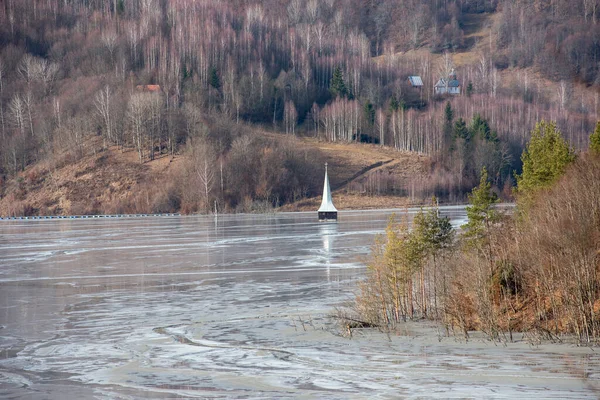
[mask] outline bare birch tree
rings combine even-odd
[[[5,122],[4,116],[3,99],[3,86],[4,74],[5,68],[2,59],[0,59],[0,126],[2,137],[2,142],[6,141]]]
[[[26,108],[21,96],[17,94],[14,96],[9,104],[9,113],[11,117],[11,121],[13,126],[19,131],[22,137],[25,137],[25,120]]]
[[[376,122],[379,132],[379,138],[380,144],[381,146],[385,145],[385,131],[387,128],[387,116],[385,112],[380,108],[377,110],[376,117]]]
[[[129,100],[127,111],[127,118],[132,142],[138,153],[140,163],[143,163],[144,157],[145,131],[150,117],[149,113],[151,100],[148,93],[134,93]]]
[[[202,140],[198,140],[193,143],[191,161],[193,174],[197,181],[198,185],[196,189],[200,196],[202,207],[207,213],[211,210],[211,202],[216,179],[216,161],[214,149],[206,142]]]
[[[294,105],[293,101],[289,100],[285,102],[284,109],[284,123],[286,131],[286,134],[295,134],[295,129],[297,122],[298,116],[295,105]]]
[[[35,136],[34,131],[34,127],[33,118],[35,113],[34,108],[34,99],[32,91],[28,90],[22,100],[25,107],[26,112],[26,116],[28,121],[30,137],[32,138]]]
[[[94,100],[94,105],[96,109],[98,115],[101,119],[103,123],[105,135],[103,135],[104,139],[104,148],[108,147],[107,146],[107,141],[113,141],[112,127],[113,123],[111,116],[111,107],[112,93],[109,86],[105,85],[106,86],[96,93]],[[118,145],[120,143],[115,143]]]
[[[117,47],[118,35],[112,30],[107,30],[102,33],[101,40],[102,43],[109,53],[110,57],[110,63],[114,63],[115,59],[114,58],[114,54]]]

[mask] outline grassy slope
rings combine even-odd
[[[359,181],[366,176],[365,170],[372,172],[376,170],[382,170],[398,177],[402,180],[420,176],[424,178],[428,175],[430,158],[413,153],[398,152],[390,148],[367,144],[352,144],[319,142],[312,139],[304,139],[301,143],[305,146],[312,146],[316,148],[325,156],[329,163],[330,181],[334,203],[338,209],[398,208],[408,206],[408,199],[404,197],[386,196],[368,196],[357,193],[348,192],[347,188],[354,181]],[[282,207],[286,211],[308,211],[318,209],[322,197],[310,198]]]
[[[44,161],[30,166],[16,178],[8,181],[2,191],[3,196],[0,200],[0,215],[21,215],[25,214],[44,215],[56,215],[106,213],[116,213],[121,212],[114,206],[120,200],[132,197],[141,186],[159,182],[178,165],[181,157],[164,157],[143,165],[139,163],[133,151],[121,152],[116,146],[100,152],[100,141],[93,137],[85,145],[85,156],[71,163],[67,158],[57,162]]]
[[[0,216],[28,215],[62,215],[108,213],[121,213],[118,203],[128,202],[138,204],[149,213],[150,205],[142,193],[158,191],[183,163],[185,156],[163,157],[153,161],[140,164],[134,151],[121,152],[116,146],[100,152],[100,140],[92,139],[86,143],[85,156],[74,162],[61,162],[53,165],[49,162],[41,162],[30,166],[15,179],[10,180],[4,184],[3,196],[0,200]],[[306,138],[297,140],[295,144],[299,150],[312,148],[320,151],[328,161],[331,185],[334,189],[334,198],[340,209],[384,207],[400,207],[406,205],[406,199],[391,197],[369,197],[358,194],[348,195],[345,189],[352,178],[371,166],[386,162],[380,169],[385,169],[399,176],[408,177],[415,174],[426,175],[428,158],[414,154],[401,153],[375,145],[328,143]],[[320,197],[284,206],[281,210],[312,210],[318,208]],[[273,140],[291,140],[284,135],[263,132],[256,132]]]

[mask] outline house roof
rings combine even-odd
[[[435,87],[460,87],[460,83],[459,81],[455,79],[447,81],[446,79],[442,78],[435,84],[434,88]]]
[[[136,88],[137,90],[153,92],[159,92],[161,89],[160,85],[137,85]]]
[[[423,86],[423,82],[420,76],[409,76],[408,78],[412,86],[419,87],[419,86]]]

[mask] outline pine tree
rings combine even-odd
[[[339,66],[335,68],[330,87],[330,91],[333,97],[345,97],[347,94],[347,89],[344,81],[343,74]]]
[[[125,1],[123,0],[119,0],[117,4],[117,10],[118,15],[123,15],[125,12]]]
[[[400,103],[397,99],[395,95],[392,95],[389,106],[390,112],[394,112],[398,111],[400,107]]]
[[[454,113],[450,102],[447,102],[445,108],[444,112],[445,120],[445,126],[447,127],[451,127],[454,117]]]
[[[462,139],[467,140],[467,141],[471,139],[471,135],[468,128],[467,129],[466,122],[461,118],[459,118],[455,123],[453,129],[453,137]]]
[[[469,97],[470,98],[473,92],[473,86],[472,82],[469,81],[467,86],[466,91],[467,97]]]
[[[600,121],[598,121],[594,132],[590,137],[590,152],[595,155],[600,155]]]
[[[485,167],[481,170],[481,177],[479,185],[473,189],[472,193],[468,195],[470,205],[466,207],[466,211],[468,219],[467,224],[463,225],[464,235],[468,245],[481,249],[489,246],[489,233],[492,226],[499,221],[499,214],[493,207],[498,201],[498,197],[491,189],[491,184],[488,180],[488,173]]]
[[[517,183],[518,193],[523,196],[529,197],[535,192],[541,189],[550,187],[564,172],[567,166],[573,162],[576,157],[574,152],[568,144],[563,138],[555,123],[542,121],[536,125],[532,133],[531,138],[522,154],[521,158],[523,163],[523,171],[521,175],[517,176]]]
[[[451,247],[454,240],[454,231],[452,226],[448,217],[440,217],[437,205],[437,201],[434,196],[432,200],[432,207],[426,212],[420,211],[415,217],[413,221],[413,248],[418,249],[422,260],[421,265],[421,299],[424,314],[428,314],[428,303],[425,291],[425,273],[424,269],[425,264],[424,259],[430,258],[433,269],[433,282],[429,283],[433,285],[434,292],[433,297],[434,302],[433,309],[437,315],[438,308],[437,297],[438,258],[446,250]]]
[[[432,202],[433,206],[426,212],[420,211],[415,217],[413,221],[413,230],[415,234],[423,244],[424,250],[429,254],[436,254],[441,250],[450,246],[454,237],[454,232],[449,218],[439,216],[439,209],[436,205],[436,200],[434,197]]]
[[[453,133],[453,126],[454,112],[451,106],[451,102],[447,102],[444,111],[444,146],[446,150],[451,150],[453,143],[452,135]]]
[[[220,79],[218,75],[217,69],[215,67],[211,67],[209,73],[209,84],[216,89],[219,89],[221,85]]]
[[[371,102],[367,100],[363,107],[364,117],[367,122],[369,126],[373,126],[375,121],[375,110],[372,103]]]

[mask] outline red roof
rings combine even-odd
[[[161,90],[160,85],[137,85],[136,88],[137,90],[153,92],[158,92]]]

